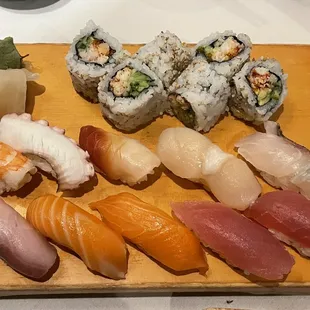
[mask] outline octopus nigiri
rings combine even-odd
[[[91,126],[85,126],[80,129],[79,143],[82,148],[90,154],[90,159],[98,169],[111,179],[115,180],[119,180],[130,185],[136,184],[146,180],[148,175],[153,173],[154,168],[158,167],[161,163],[158,157],[146,147],[137,140],[107,132],[102,129]]]
[[[296,248],[302,255],[310,257],[310,201],[302,195],[293,191],[286,190],[280,191],[270,192],[262,196],[243,213],[248,217],[251,218],[268,229],[280,240]]]
[[[282,244],[267,230],[261,226],[250,220],[236,211],[231,209],[220,203],[216,203],[207,201],[193,201],[191,202],[173,203],[172,208],[175,215],[188,227],[194,232],[205,246],[210,248],[226,260],[228,264],[243,270],[247,273],[269,280],[280,280],[291,271],[294,264],[294,259],[286,250]]]
[[[253,202],[257,199],[261,192],[261,187],[251,170],[243,161],[230,154],[226,153],[213,143],[206,137],[191,129],[179,127],[180,128],[169,128],[163,131],[159,138],[157,149],[157,154],[164,165],[175,174],[180,177],[188,179],[195,182],[202,183],[206,188],[212,192],[219,201],[233,208],[244,210]]]
[[[7,204],[0,198],[0,257],[11,267],[18,272],[28,277],[35,279],[40,279],[47,274],[54,265],[57,258],[57,253],[55,248],[38,232],[13,208]]]
[[[32,163],[27,157],[23,156],[20,152],[16,151],[10,146],[0,142],[0,195],[4,193],[4,192],[15,191],[19,189],[27,183],[31,181],[32,177],[37,171],[36,167]]]
[[[0,125],[0,141],[6,143],[32,160],[35,166],[53,175],[58,180],[59,190],[69,190],[74,189],[91,178],[94,174],[94,167],[88,160],[89,154],[78,147],[75,141],[69,138],[64,135],[65,130],[55,127],[49,127],[47,121],[43,120],[33,121],[30,114],[25,113],[20,115],[14,114],[5,115],[1,120]]]
[[[279,125],[276,122],[268,121],[264,123],[266,133],[262,133],[258,132],[244,138],[237,142],[236,145],[238,152],[245,160],[249,162],[258,170],[259,170],[263,178],[270,184],[275,187],[300,192],[310,200],[310,151],[306,148],[288,139],[283,135]]]
[[[123,279],[127,271],[127,248],[122,236],[112,230],[95,216],[90,214],[67,200],[53,195],[46,195],[36,199],[28,206],[26,217],[29,222],[39,231],[45,236],[51,239],[58,244],[68,248],[78,254],[88,268],[112,279]]]
[[[138,246],[141,250],[172,270],[177,271],[185,271],[198,270],[202,273],[206,273],[208,266],[203,251],[197,238],[182,224],[163,211],[141,200],[132,194],[126,193],[122,193],[90,204],[91,209],[97,209],[101,215],[103,220],[113,229],[121,234],[126,239]]]

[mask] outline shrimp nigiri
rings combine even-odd
[[[175,271],[187,271],[198,270],[202,273],[206,273],[208,266],[202,248],[197,238],[182,224],[160,209],[148,204],[130,193],[121,193],[90,204],[91,209],[97,209],[101,215],[103,220],[113,229],[123,235],[123,237],[139,247],[143,251],[167,267]]]
[[[120,279],[124,278],[127,271],[127,252],[126,245],[122,237],[117,233],[112,230],[95,216],[90,214],[72,203],[60,197],[52,195],[47,195],[38,198],[33,201],[28,208],[26,218],[41,233],[55,242],[70,249],[79,255],[89,269],[96,271],[107,277],[115,279]]]
[[[170,170],[179,177],[188,179],[195,182],[202,183],[206,188],[212,192],[219,201],[235,209],[244,210],[253,202],[257,199],[261,192],[261,187],[251,170],[243,161],[230,154],[226,153],[213,143],[206,137],[192,129],[179,127],[180,128],[169,128],[163,131],[160,136],[157,148],[157,153],[163,164]]]
[[[0,195],[5,192],[15,191],[19,189],[27,183],[31,181],[32,175],[36,173],[37,170],[29,159],[21,154],[21,153],[15,150],[10,146],[0,142]]]
[[[158,157],[146,147],[137,140],[107,132],[102,129],[91,126],[85,126],[80,129],[79,143],[82,148],[90,154],[91,161],[109,178],[115,180],[119,180],[131,186],[146,180],[148,175],[153,173],[154,168],[158,167],[161,163]]]

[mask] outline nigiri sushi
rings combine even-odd
[[[139,247],[141,250],[155,259],[162,264],[175,271],[185,271],[198,270],[202,273],[206,273],[208,266],[203,251],[197,238],[182,224],[163,211],[141,200],[132,194],[126,193],[121,193],[90,204],[91,209],[97,209],[101,215],[103,220],[114,230],[120,233],[123,237]]]
[[[90,154],[90,159],[96,166],[102,172],[111,179],[116,180],[120,180],[130,186],[141,182],[147,180],[148,175],[153,173],[154,168],[158,167],[161,163],[158,157],[146,147],[137,140],[107,132],[102,129],[91,126],[85,126],[80,129],[79,143],[82,148]]]
[[[270,192],[262,196],[243,213],[248,217],[253,219],[268,229],[280,240],[296,248],[302,255],[310,257],[310,201],[302,195],[293,191],[286,190],[280,191]]]
[[[221,204],[207,201],[191,201],[193,202],[172,203],[172,209],[175,215],[179,219],[194,232],[205,246],[210,248],[226,260],[228,264],[243,270],[247,273],[269,280],[280,280],[291,271],[294,264],[294,259],[286,250],[282,244],[267,230],[239,213]]]
[[[58,244],[68,248],[78,254],[88,268],[112,279],[124,279],[127,271],[127,252],[126,245],[122,237],[117,233],[112,230],[95,216],[90,214],[72,203],[62,198],[51,195],[45,195],[34,200],[28,207],[26,217],[29,222],[39,231],[45,236],[51,239]]]
[[[1,119],[0,126],[0,141],[9,145],[26,156],[31,159],[35,166],[57,178],[59,186],[59,190],[69,190],[77,188],[83,183],[89,180],[94,174],[94,167],[88,160],[89,154],[78,147],[76,142],[64,135],[65,130],[55,127],[50,127],[47,121],[43,120],[33,121],[30,114],[25,113],[20,115],[14,114],[7,114]]]
[[[257,199],[261,192],[261,187],[251,170],[243,161],[230,154],[226,153],[213,143],[206,137],[191,129],[179,127],[180,128],[169,128],[163,131],[160,136],[157,148],[157,153],[163,164],[177,176],[188,179],[195,182],[202,183],[206,188],[212,192],[219,201],[235,209],[244,210],[253,202]]]
[[[310,199],[310,151],[306,148],[286,138],[282,133],[280,126],[276,122],[268,121],[264,123],[266,133],[262,133],[258,132],[244,138],[239,141],[235,144],[238,149],[238,153],[247,161],[251,163],[257,170],[259,170],[262,176],[268,183],[277,188],[292,190],[301,193],[309,199]]]
[[[57,253],[55,248],[38,232],[13,208],[7,204],[0,198],[0,257],[12,268],[18,272],[28,277],[35,279],[40,279],[47,274],[54,265],[57,258]]]
[[[19,189],[27,183],[31,181],[33,173],[34,175],[37,171],[37,170],[29,159],[21,154],[20,152],[16,151],[8,145],[0,142],[0,195],[4,193],[4,192],[15,191]]]

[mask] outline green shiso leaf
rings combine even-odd
[[[23,65],[22,59],[25,57],[21,57],[21,56],[16,48],[12,37],[8,37],[0,41],[0,68],[1,70],[14,69],[20,69],[24,66]]]

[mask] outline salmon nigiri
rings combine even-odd
[[[99,211],[104,221],[114,230],[122,234],[124,238],[136,245],[144,252],[172,270],[179,271],[185,271],[198,270],[202,273],[206,273],[208,266],[202,248],[197,238],[183,224],[176,220],[160,209],[148,204],[131,194],[127,193],[119,193],[121,194],[111,196],[103,200],[96,202],[90,204],[90,207]]]
[[[55,242],[72,250],[78,254],[84,262],[88,268],[110,278],[116,279],[120,279],[124,278],[127,271],[127,252],[126,245],[122,237],[117,233],[112,230],[96,217],[92,215],[70,202],[60,197],[52,195],[45,195],[34,200],[28,208],[26,218],[41,233]]]

